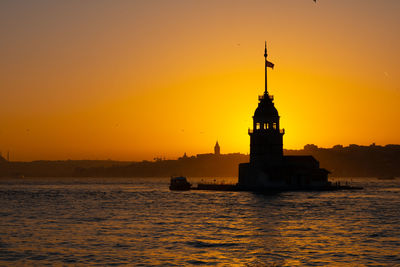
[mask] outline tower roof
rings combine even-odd
[[[254,113],[254,118],[259,119],[266,119],[274,117],[279,117],[278,111],[277,110],[274,105],[273,101],[273,97],[267,94],[264,95],[259,97],[260,101]]]

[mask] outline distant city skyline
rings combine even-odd
[[[2,39],[0,46],[0,150],[4,153],[9,150],[11,160],[78,159],[150,160],[161,155],[167,158],[178,158],[186,151],[195,154],[209,152],[218,139],[222,153],[249,153],[247,129],[252,125],[251,115],[257,105],[257,96],[263,93],[263,43],[267,40],[271,60],[275,65],[269,77],[269,91],[276,99],[275,103],[280,112],[281,128],[285,128],[284,149],[298,149],[307,144],[315,144],[321,147],[331,147],[337,144],[382,145],[400,143],[399,107],[400,97],[400,34],[398,30],[400,23],[400,1],[393,0],[377,1],[350,0],[330,1],[280,1],[264,0],[234,1],[220,0],[191,1],[175,0],[68,2],[40,1],[0,1],[0,28]]]

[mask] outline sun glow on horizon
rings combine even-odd
[[[157,157],[176,158],[186,152],[190,155],[209,152],[218,139],[222,153],[249,153],[249,137],[246,130],[252,126],[252,117],[257,104],[257,97],[264,92],[263,45],[267,38],[269,59],[275,63],[275,69],[268,71],[269,91],[275,98],[275,105],[281,117],[281,127],[287,130],[283,138],[284,148],[297,149],[311,143],[323,147],[353,143],[362,145],[400,143],[399,107],[400,97],[400,35],[398,31],[400,2],[391,0],[379,3],[361,1],[308,3],[285,1],[190,1],[174,0],[166,2],[151,0],[147,1],[79,3],[29,3],[19,5],[11,1],[0,2],[0,29],[2,33],[0,72],[0,151],[11,150],[11,160],[62,159],[96,159],[139,160]]]

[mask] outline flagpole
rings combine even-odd
[[[267,87],[267,45],[265,40],[265,48],[264,52],[265,62],[264,66],[265,68],[265,93],[263,94],[267,95],[268,94]]]

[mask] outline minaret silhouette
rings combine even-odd
[[[214,147],[214,154],[216,155],[220,155],[220,147],[218,141],[217,141]]]
[[[273,96],[269,95],[268,88],[267,71],[268,67],[273,68],[274,64],[268,61],[267,46],[265,41],[264,59],[265,57],[265,90],[264,95],[259,96],[259,101],[257,109],[255,111],[253,118],[253,130],[249,130],[250,140],[250,162],[257,165],[270,166],[277,165],[282,162],[283,152],[283,141],[284,129],[280,130],[279,122],[280,118],[278,112],[273,103]]]

